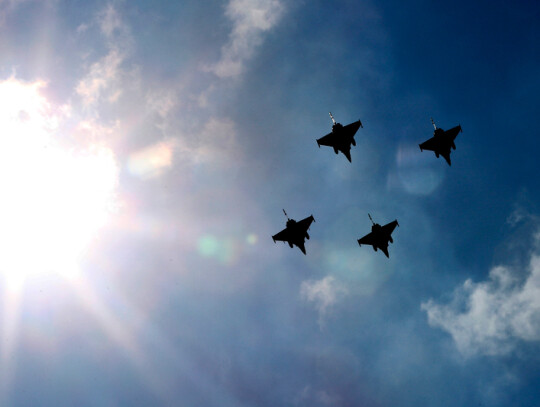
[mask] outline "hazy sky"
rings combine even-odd
[[[407,2],[273,0],[177,1],[127,1],[0,0],[0,406],[191,406],[195,407],[358,406],[540,406],[540,231],[539,134],[534,121],[540,117],[540,3],[499,1]],[[351,161],[314,141],[331,130],[330,111],[341,124],[362,120]],[[286,226],[282,207],[296,220],[314,214],[306,255],[270,238]],[[420,152],[418,145],[433,135],[430,117],[444,130],[462,124],[450,167],[430,151]],[[389,258],[355,241],[370,231],[369,213],[381,224],[398,219]]]

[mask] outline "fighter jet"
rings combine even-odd
[[[337,155],[340,150],[345,155],[351,163],[351,154],[350,156],[351,144],[355,147],[356,143],[354,137],[360,126],[363,127],[360,120],[347,125],[345,127],[341,124],[336,122],[330,111],[330,117],[333,123],[331,132],[323,137],[316,140],[319,147],[322,145],[333,147],[334,151]]]
[[[434,127],[434,136],[428,140],[420,144],[419,145],[421,151],[425,150],[429,150],[434,151],[437,158],[441,155],[445,158],[449,166],[451,166],[451,160],[450,158],[451,148],[456,149],[454,141],[460,131],[462,133],[462,129],[460,125],[457,126],[445,131],[441,128],[437,128],[432,117],[431,121]]]
[[[372,227],[372,231],[368,234],[360,239],[358,239],[358,243],[361,247],[362,244],[372,245],[375,252],[378,248],[385,254],[387,258],[389,257],[388,248],[388,242],[393,243],[391,235],[396,226],[399,226],[398,222],[399,221],[395,220],[383,226],[380,225],[373,222],[370,213],[368,215],[373,224]]]
[[[287,242],[292,249],[294,245],[298,246],[301,251],[306,254],[304,243],[305,243],[305,238],[310,239],[309,235],[307,232],[312,222],[315,221],[313,215],[310,216],[297,222],[293,219],[289,219],[284,209],[282,210],[287,218],[286,228],[272,237],[274,242],[279,241]]]

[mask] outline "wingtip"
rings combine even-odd
[[[398,219],[395,220],[398,227],[400,226],[398,221],[396,220]]]

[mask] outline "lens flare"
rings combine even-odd
[[[429,195],[435,191],[444,179],[444,168],[439,165],[440,163],[433,160],[433,157],[426,153],[422,154],[413,146],[409,146],[401,145],[398,149],[396,157],[397,173],[392,175],[392,180],[407,192],[414,195]]]

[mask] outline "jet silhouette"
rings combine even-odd
[[[336,122],[330,111],[329,113],[333,123],[332,128],[332,132],[316,140],[319,147],[322,145],[333,147],[334,151],[337,155],[340,150],[345,155],[351,163],[351,154],[350,156],[351,144],[355,146],[356,144],[354,136],[360,127],[363,127],[361,121],[359,120],[345,126]]]
[[[312,222],[315,221],[313,215],[299,221],[298,222],[293,219],[288,218],[288,217],[284,209],[282,210],[287,218],[286,228],[275,235],[272,238],[274,242],[279,241],[287,242],[292,249],[294,244],[306,255],[305,244],[305,238],[309,239],[309,235],[307,232]]]
[[[398,222],[399,221],[395,220],[383,226],[378,224],[374,223],[369,213],[368,215],[373,224],[371,232],[360,239],[358,239],[358,243],[361,247],[362,244],[372,245],[375,252],[378,248],[389,258],[388,247],[388,242],[393,243],[391,235],[396,226],[399,226]]]
[[[450,158],[451,148],[456,149],[454,141],[457,136],[459,132],[462,132],[461,126],[459,125],[450,129],[445,131],[441,128],[437,128],[432,117],[431,120],[434,127],[434,136],[428,140],[420,144],[419,145],[421,151],[425,150],[429,150],[434,151],[437,158],[442,155],[445,159],[450,167],[451,165],[451,160]]]

